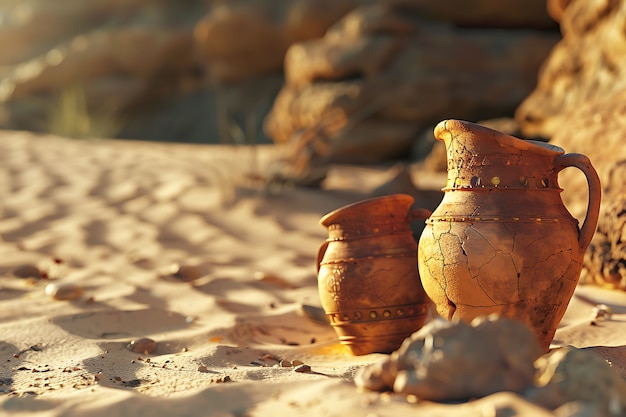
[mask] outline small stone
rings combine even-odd
[[[216,379],[215,382],[218,383],[225,383],[232,382],[230,376],[226,375]]]
[[[51,283],[46,286],[45,290],[45,294],[56,300],[62,300],[64,301],[75,300],[81,297],[84,292],[83,288],[75,284],[71,283]]]
[[[185,282],[189,282],[193,281],[197,279],[201,276],[200,272],[197,266],[191,265],[180,265],[174,264],[176,265],[172,265],[173,276],[178,279]]]
[[[302,373],[306,373],[311,372],[311,368],[309,365],[303,364],[294,368],[294,372]]]
[[[596,320],[607,320],[611,319],[612,315],[612,311],[610,307],[604,304],[597,304],[592,310],[592,318]]]
[[[208,368],[204,365],[200,365],[197,369],[198,372],[206,373],[209,372]]]
[[[40,270],[36,266],[32,265],[22,265],[14,270],[13,273],[14,276],[20,278],[34,278],[38,279],[42,278]]]
[[[292,362],[291,362],[287,360],[281,360],[279,363],[280,366],[283,367],[291,367],[293,366]]]
[[[128,349],[136,353],[140,353],[146,355],[151,353],[157,348],[157,343],[153,340],[149,338],[142,338],[135,340],[131,341],[127,346],[127,350]]]

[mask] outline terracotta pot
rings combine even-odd
[[[595,231],[599,212],[601,189],[598,177],[588,158],[579,154],[564,154],[563,149],[546,143],[523,140],[472,123],[455,120],[445,120],[435,127],[435,138],[445,142],[448,160],[448,177],[443,200],[428,220],[419,242],[419,270],[425,290],[436,306],[438,313],[448,319],[458,318],[468,321],[476,317],[495,313],[525,322],[535,331],[543,347],[547,350],[579,279],[584,253]],[[589,188],[589,198],[586,218],[581,228],[562,203],[558,181],[558,172],[567,167],[576,167],[586,175]]]
[[[318,280],[321,303],[341,342],[349,347],[353,354],[360,355],[376,352],[388,353],[397,349],[406,338],[423,325],[427,317],[429,302],[420,282],[417,265],[417,246],[409,223],[416,218],[426,219],[431,213],[425,209],[410,210],[414,198],[408,195],[398,194],[366,200],[345,206],[324,216],[319,223],[328,228],[329,237],[319,249],[318,258]]]

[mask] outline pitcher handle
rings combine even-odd
[[[329,243],[328,241],[324,241],[318,250],[317,261],[317,272],[318,274],[321,266],[321,263],[328,247]]]
[[[597,172],[591,164],[589,158],[584,155],[575,153],[562,154],[555,159],[557,173],[567,167],[573,167],[577,168],[583,172],[587,180],[589,192],[589,196],[586,217],[580,230],[578,242],[580,246],[583,250],[587,248],[596,230],[599,217],[601,198],[601,184]]]
[[[412,222],[419,219],[425,219],[429,218],[432,214],[432,211],[424,208],[415,208],[417,209],[413,209],[409,212],[408,217],[409,222]]]

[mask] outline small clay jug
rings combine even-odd
[[[446,144],[448,164],[448,177],[442,201],[427,221],[419,242],[419,269],[424,289],[436,306],[438,313],[448,319],[458,318],[467,321],[494,313],[524,322],[534,330],[543,348],[547,351],[579,279],[584,254],[595,231],[598,219],[601,191],[598,175],[587,157],[579,154],[564,154],[563,149],[546,143],[519,139],[470,122],[446,119],[435,127],[435,137]],[[565,207],[560,196],[562,190],[558,184],[558,173],[566,167],[576,167],[586,175],[589,191],[587,215],[581,228]]]
[[[366,200],[342,207],[324,216],[319,222],[328,229],[329,237],[320,247],[318,255],[318,285],[321,303],[342,344],[348,346],[354,356],[377,352],[388,353],[397,349],[405,339],[422,326],[427,318],[429,302],[419,279],[417,264],[417,244],[410,227],[411,221],[418,218],[425,219],[432,213],[425,209],[410,210],[414,200],[410,195],[396,194]]]

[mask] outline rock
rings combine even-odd
[[[305,364],[300,364],[302,365],[295,366],[293,370],[294,372],[299,373],[309,373],[311,372],[311,368],[310,366]]]
[[[599,411],[598,415],[607,416],[623,416],[626,411],[626,383],[621,377],[604,359],[585,350],[572,347],[562,347],[537,359],[537,367],[536,386],[526,392],[525,397],[537,404],[550,409],[554,409],[566,403],[575,401],[590,405]]]
[[[584,257],[580,283],[594,284],[613,289],[626,290],[626,195],[622,195],[610,201],[603,203],[603,214],[600,218],[597,231]]]
[[[324,38],[295,44],[288,49],[285,59],[286,82],[265,122],[265,131],[276,143],[289,143],[293,149],[289,158],[294,175],[317,177],[319,168],[333,162],[370,163],[406,156],[420,133],[444,116],[450,114],[470,120],[504,116],[513,111],[535,86],[537,70],[558,39],[556,34],[520,30],[472,29],[453,27],[446,23],[427,21],[406,5],[391,4],[364,6],[354,10],[328,30]]]
[[[296,1],[278,0],[270,1],[239,0],[235,1],[217,1],[207,15],[199,21],[194,31],[196,41],[207,66],[211,79],[216,83],[233,83],[281,71],[285,53],[290,45],[299,41],[323,36],[326,30],[357,4],[359,0],[300,0]]]
[[[50,283],[45,288],[45,294],[54,299],[55,300],[64,301],[68,301],[75,300],[81,297],[84,292],[83,288],[76,284],[70,283]]]
[[[141,354],[146,354],[144,355],[151,354],[157,348],[157,343],[153,339],[147,338],[141,338],[139,339],[133,340],[127,345],[127,349],[133,352]]]
[[[626,33],[621,29],[626,11],[626,1],[599,1],[574,0],[550,2],[556,10],[565,10],[554,12],[558,15],[562,13],[560,20],[563,38],[554,48],[541,70],[537,87],[524,101],[516,111],[516,118],[520,124],[525,135],[552,138],[561,129],[573,120],[570,116],[571,111],[575,110],[584,103],[608,96],[626,88]]]
[[[41,272],[37,266],[30,264],[26,264],[16,268],[12,272],[15,277],[22,278],[34,278],[38,279],[42,278]]]
[[[94,31],[87,35],[79,36],[53,50],[55,58],[51,61],[49,53],[16,66],[8,77],[4,78],[0,84],[0,99],[6,103],[31,95],[50,92],[77,82],[89,84],[95,79],[104,78],[118,74],[123,74],[138,81],[143,80],[147,81],[161,71],[180,72],[191,62],[192,39],[190,33],[136,27],[113,30]],[[110,84],[105,87],[110,89]]]
[[[390,390],[401,393],[412,394],[423,400],[444,401],[465,400],[501,391],[521,392],[533,383],[534,371],[533,363],[542,352],[534,334],[523,324],[512,320],[491,316],[487,318],[474,320],[471,324],[460,322],[449,322],[439,319],[432,321],[404,341],[401,347],[388,358],[360,370],[355,377],[355,384],[362,388],[379,391]]]
[[[547,11],[550,17],[557,22],[561,22],[564,12],[567,7],[572,0],[547,0]]]
[[[70,0],[55,3],[54,7],[42,0],[25,0],[10,10],[0,29],[0,45],[16,43],[34,53],[13,54],[0,69],[0,103],[3,107],[0,124],[4,128],[46,131],[69,136],[116,136],[129,118],[134,118],[159,102],[198,87],[202,75],[200,65],[195,56],[192,29],[200,0],[189,1],[184,8],[170,1],[152,0],[109,1],[99,0],[85,2]],[[10,55],[10,48],[3,48],[3,57]]]
[[[394,0],[393,3],[405,5],[409,9],[417,11],[422,15],[432,19],[450,22],[456,25],[466,27],[516,28],[552,29],[557,26],[552,15],[547,12],[545,0],[516,0],[504,2],[496,0],[450,0],[446,1],[432,0],[423,0],[419,1],[409,0]],[[550,1],[547,3],[555,3]]]
[[[0,13],[4,16],[0,26],[0,48],[3,52],[0,58],[0,66],[14,65],[50,51],[58,44],[73,36],[97,26],[104,20],[114,17],[125,17],[151,2],[146,0],[111,1],[107,0],[94,0],[87,2],[80,0],[63,0],[52,3],[45,0],[21,0],[17,2],[4,2],[0,7]]]

